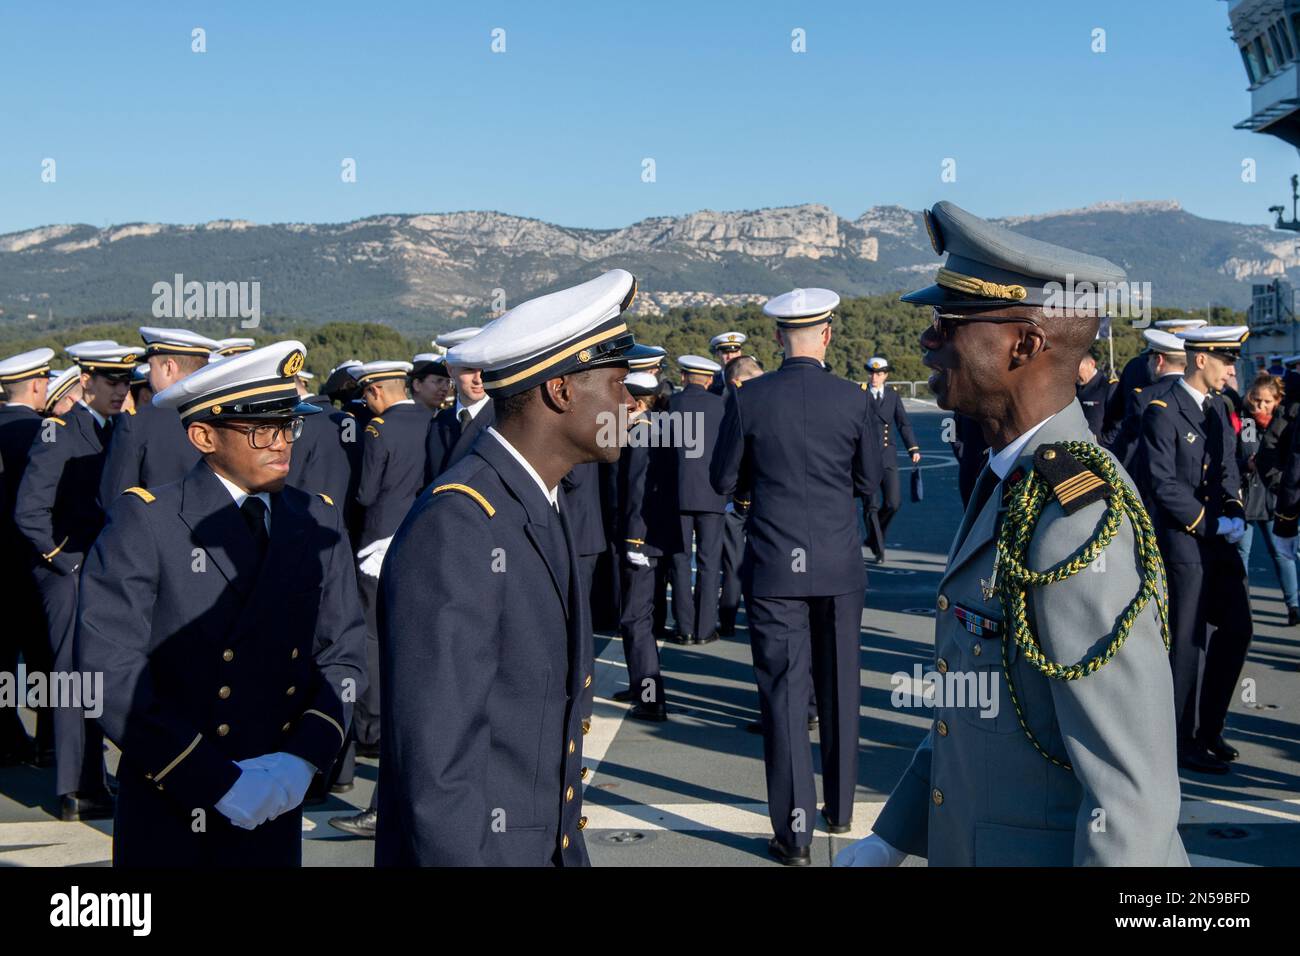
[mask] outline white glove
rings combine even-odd
[[[247,830],[252,830],[270,818],[283,798],[282,789],[270,773],[262,768],[245,768],[242,763],[236,764],[241,767],[241,774],[229,791],[215,804],[215,808],[230,820],[234,825]]]
[[[391,536],[371,543],[357,553],[357,557],[360,562],[359,567],[360,572],[371,577],[378,578],[386,552],[392,540]]]
[[[1226,536],[1228,542],[1235,545],[1243,538],[1246,532],[1246,525],[1244,519],[1238,518],[1231,519],[1232,524],[1232,528]]]
[[[833,865],[837,867],[896,867],[905,859],[906,854],[896,849],[875,833],[846,847],[836,855]]]
[[[650,562],[648,556],[640,552],[632,551],[628,551],[624,554],[628,562],[634,565],[642,567],[650,567]]]
[[[728,500],[724,508],[724,513],[729,514],[735,513],[735,506],[734,501]]]
[[[244,770],[259,770],[268,773],[276,784],[280,799],[266,819],[273,819],[300,806],[317,770],[311,763],[296,755],[283,752],[278,752],[236,762]]]
[[[1216,535],[1226,536],[1234,529],[1233,520],[1224,516],[1219,516],[1217,522]]]
[[[1295,560],[1297,555],[1297,543],[1300,539],[1295,536],[1287,538],[1283,538],[1274,536],[1274,543],[1279,555],[1289,560]]]

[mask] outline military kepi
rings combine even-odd
[[[1125,270],[1111,261],[1025,236],[974,215],[949,202],[943,200],[922,215],[934,252],[948,255],[933,284],[902,296],[902,302],[958,309],[994,308],[1014,305],[1051,306],[1055,300],[1061,309],[1092,310],[1103,301],[1094,297],[1126,279]],[[1065,289],[1075,290],[1071,298],[1057,299]]]
[[[799,288],[770,299],[763,305],[763,312],[776,320],[778,327],[793,328],[815,325],[831,321],[835,310],[840,303],[840,296],[831,290],[820,288]]]
[[[208,365],[186,377],[154,396],[153,403],[160,407],[177,409],[184,424],[215,419],[275,419],[312,414],[322,410],[320,406],[299,400],[295,377],[302,369],[305,359],[305,347],[301,342],[290,340],[237,354]]]
[[[1250,333],[1248,326],[1205,326],[1196,328],[1183,329],[1176,333],[1183,343],[1187,352],[1209,352],[1234,362],[1239,359],[1241,350]]]
[[[120,345],[115,343],[91,342],[68,346],[65,351],[78,365],[83,373],[99,374],[112,378],[128,379],[144,355],[144,348]]]
[[[635,341],[624,317],[636,294],[636,279],[624,269],[614,269],[586,283],[523,302],[484,327],[477,335],[447,352],[448,365],[481,369],[484,388],[494,397],[502,398],[523,392],[549,379],[601,367],[626,367]]]
[[[6,358],[0,362],[0,385],[12,385],[26,380],[48,376],[50,369],[50,363],[54,355],[53,349],[39,348]]]

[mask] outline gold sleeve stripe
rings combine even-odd
[[[156,500],[154,495],[145,489],[140,487],[132,487],[124,490],[123,494],[131,494],[136,496],[146,503],[150,503]]]
[[[1184,529],[1190,532],[1198,525],[1204,516],[1205,512],[1205,508],[1203,506],[1196,519]]]
[[[154,775],[153,782],[158,784],[195,749],[202,738],[201,732],[191,742],[178,756],[161,771]]]
[[[1159,407],[1163,408],[1167,407],[1167,403],[1165,401],[1158,399],[1152,399],[1149,404]]]
[[[315,715],[326,721],[330,724],[339,732],[342,744],[346,744],[346,736],[342,728],[336,720],[330,716],[316,709],[309,709],[304,712],[303,716],[310,715]]]
[[[480,505],[489,517],[494,516],[495,510],[483,495],[471,487],[456,483],[449,483],[434,488],[432,494],[436,495],[445,491],[457,491],[470,497]]]
[[[317,493],[319,498],[325,502],[328,506],[334,506],[334,502],[332,498],[328,495],[324,493]]]
[[[641,539],[625,539],[626,543],[638,545],[643,545],[645,542]]]

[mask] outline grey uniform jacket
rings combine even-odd
[[[936,601],[936,672],[976,675],[995,690],[996,716],[987,716],[951,695],[933,709],[933,725],[873,826],[876,833],[899,850],[929,858],[930,865],[1057,866],[1082,865],[1188,865],[1177,828],[1181,799],[1176,761],[1172,678],[1153,601],[1139,615],[1122,650],[1096,672],[1073,681],[1048,679],[1023,658],[1014,643],[1010,650],[1012,680],[1029,727],[1048,752],[1072,765],[1073,772],[1053,764],[1035,750],[1020,725],[1002,673],[1000,634],[991,638],[962,622],[972,614],[1001,621],[1000,599],[984,600],[980,584],[993,570],[997,530],[1006,511],[1002,483],[986,465],[953,544]],[[1046,656],[1069,665],[1090,658],[1105,646],[1118,617],[1140,588],[1134,528],[1126,518],[1099,562],[1071,577],[1030,592],[1030,623]],[[1098,500],[1068,515],[1050,495],[1028,549],[1029,566],[1040,572],[1070,557],[1094,534],[1107,503]],[[1026,445],[1007,476],[1032,472],[1034,451],[1043,444],[1093,438],[1077,399],[1042,426]],[[978,515],[972,511],[988,484],[995,485]]]

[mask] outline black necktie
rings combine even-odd
[[[265,518],[267,511],[265,503],[258,497],[249,495],[240,507],[241,513],[254,539],[257,549],[259,558],[264,557],[269,541],[269,536],[266,526]]]
[[[102,424],[96,421],[95,426],[96,433],[101,445],[107,445],[110,436],[112,423],[111,420],[107,420]]]
[[[458,420],[463,431],[466,428],[472,419],[470,411],[466,408],[462,408],[458,415]]]

